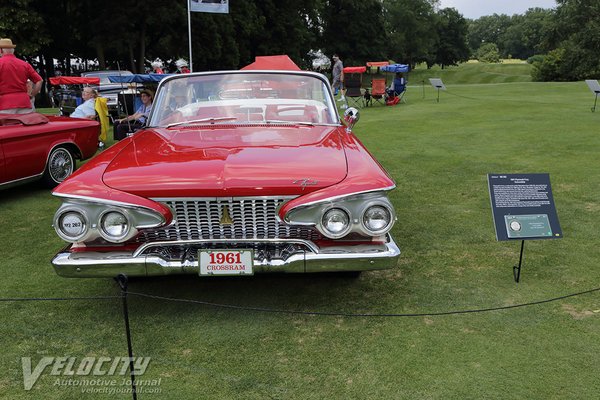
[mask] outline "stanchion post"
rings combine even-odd
[[[137,400],[137,394],[135,380],[134,363],[131,336],[128,313],[127,295],[128,285],[128,279],[126,275],[120,274],[116,279],[121,289],[122,300],[125,325],[128,349],[129,361],[129,365],[131,381],[132,393],[132,399]]]
[[[518,266],[513,266],[513,272],[514,278],[516,283],[519,283],[522,264],[523,255],[524,247],[525,240],[522,240],[521,243],[519,262]]]

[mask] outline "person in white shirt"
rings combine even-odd
[[[93,119],[96,117],[95,104],[95,100],[98,95],[96,90],[90,87],[85,87],[82,91],[82,99],[85,101],[75,109],[73,113],[70,114],[70,117],[77,118],[82,118]]]

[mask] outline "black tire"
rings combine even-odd
[[[75,160],[72,152],[68,149],[64,147],[55,147],[49,155],[43,177],[43,181],[47,186],[52,188],[55,187],[63,181],[75,171]]]

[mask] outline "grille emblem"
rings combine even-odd
[[[222,217],[221,215],[220,224],[223,225],[232,225],[233,223],[233,221],[229,213],[229,209],[227,205],[226,204],[223,208]]]

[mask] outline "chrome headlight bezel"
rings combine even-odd
[[[132,228],[130,218],[125,210],[121,209],[117,209],[109,208],[101,213],[98,220],[98,229],[101,236],[106,240],[110,242],[114,242],[118,243],[126,241]],[[127,226],[123,233],[115,236],[110,234],[107,230],[105,226],[105,218],[110,214],[119,214],[124,217],[126,222]]]
[[[352,226],[352,219],[349,211],[341,207],[331,207],[330,209],[324,210],[319,224],[317,227],[322,234],[328,237],[333,239],[337,239],[346,236],[349,232]],[[333,232],[327,227],[326,220],[327,215],[334,212],[338,212],[344,215],[347,220],[344,229],[337,232]]]
[[[381,203],[374,203],[376,204],[371,204],[365,207],[361,219],[361,223],[364,230],[373,236],[378,236],[388,232],[391,228],[394,222],[393,214],[393,210],[386,205]],[[365,220],[369,211],[376,208],[379,208],[383,210],[387,213],[387,220],[386,225],[379,229],[371,229],[368,225]]]
[[[322,234],[326,237],[333,239],[338,239],[352,233],[356,233],[362,236],[369,237],[376,237],[385,235],[391,230],[396,220],[396,216],[394,208],[384,191],[371,192],[354,194],[343,197],[338,197],[296,207],[287,212],[284,218],[284,222],[291,225],[295,225],[314,226]],[[343,235],[335,235],[325,229],[323,225],[323,217],[330,210],[335,208],[344,210],[350,218],[349,228],[344,231]],[[390,219],[386,226],[381,229],[373,230],[364,224],[363,218],[368,209],[377,206],[384,208],[387,212]]]
[[[60,237],[67,242],[76,243],[90,242],[101,238],[108,242],[117,244],[125,242],[135,237],[138,233],[139,229],[158,227],[165,224],[165,219],[162,214],[148,208],[130,205],[113,203],[107,204],[101,202],[90,201],[83,199],[65,198],[62,204],[56,212],[53,221],[53,226]],[[84,234],[73,237],[66,235],[61,231],[60,226],[61,218],[71,212],[76,212],[82,215],[86,222],[86,229]],[[111,235],[104,231],[102,225],[103,217],[112,212],[117,212],[123,215],[126,219],[128,223],[128,229],[121,235],[115,236]]]
[[[82,208],[74,207],[68,209],[64,212],[60,214],[57,213],[55,216],[53,225],[59,237],[64,240],[70,242],[74,242],[81,241],[86,239],[89,233],[90,229],[90,224],[85,212]],[[69,214],[76,214],[80,215],[83,222],[83,230],[81,234],[75,236],[71,236],[67,235],[63,229],[63,223],[64,217]]]

